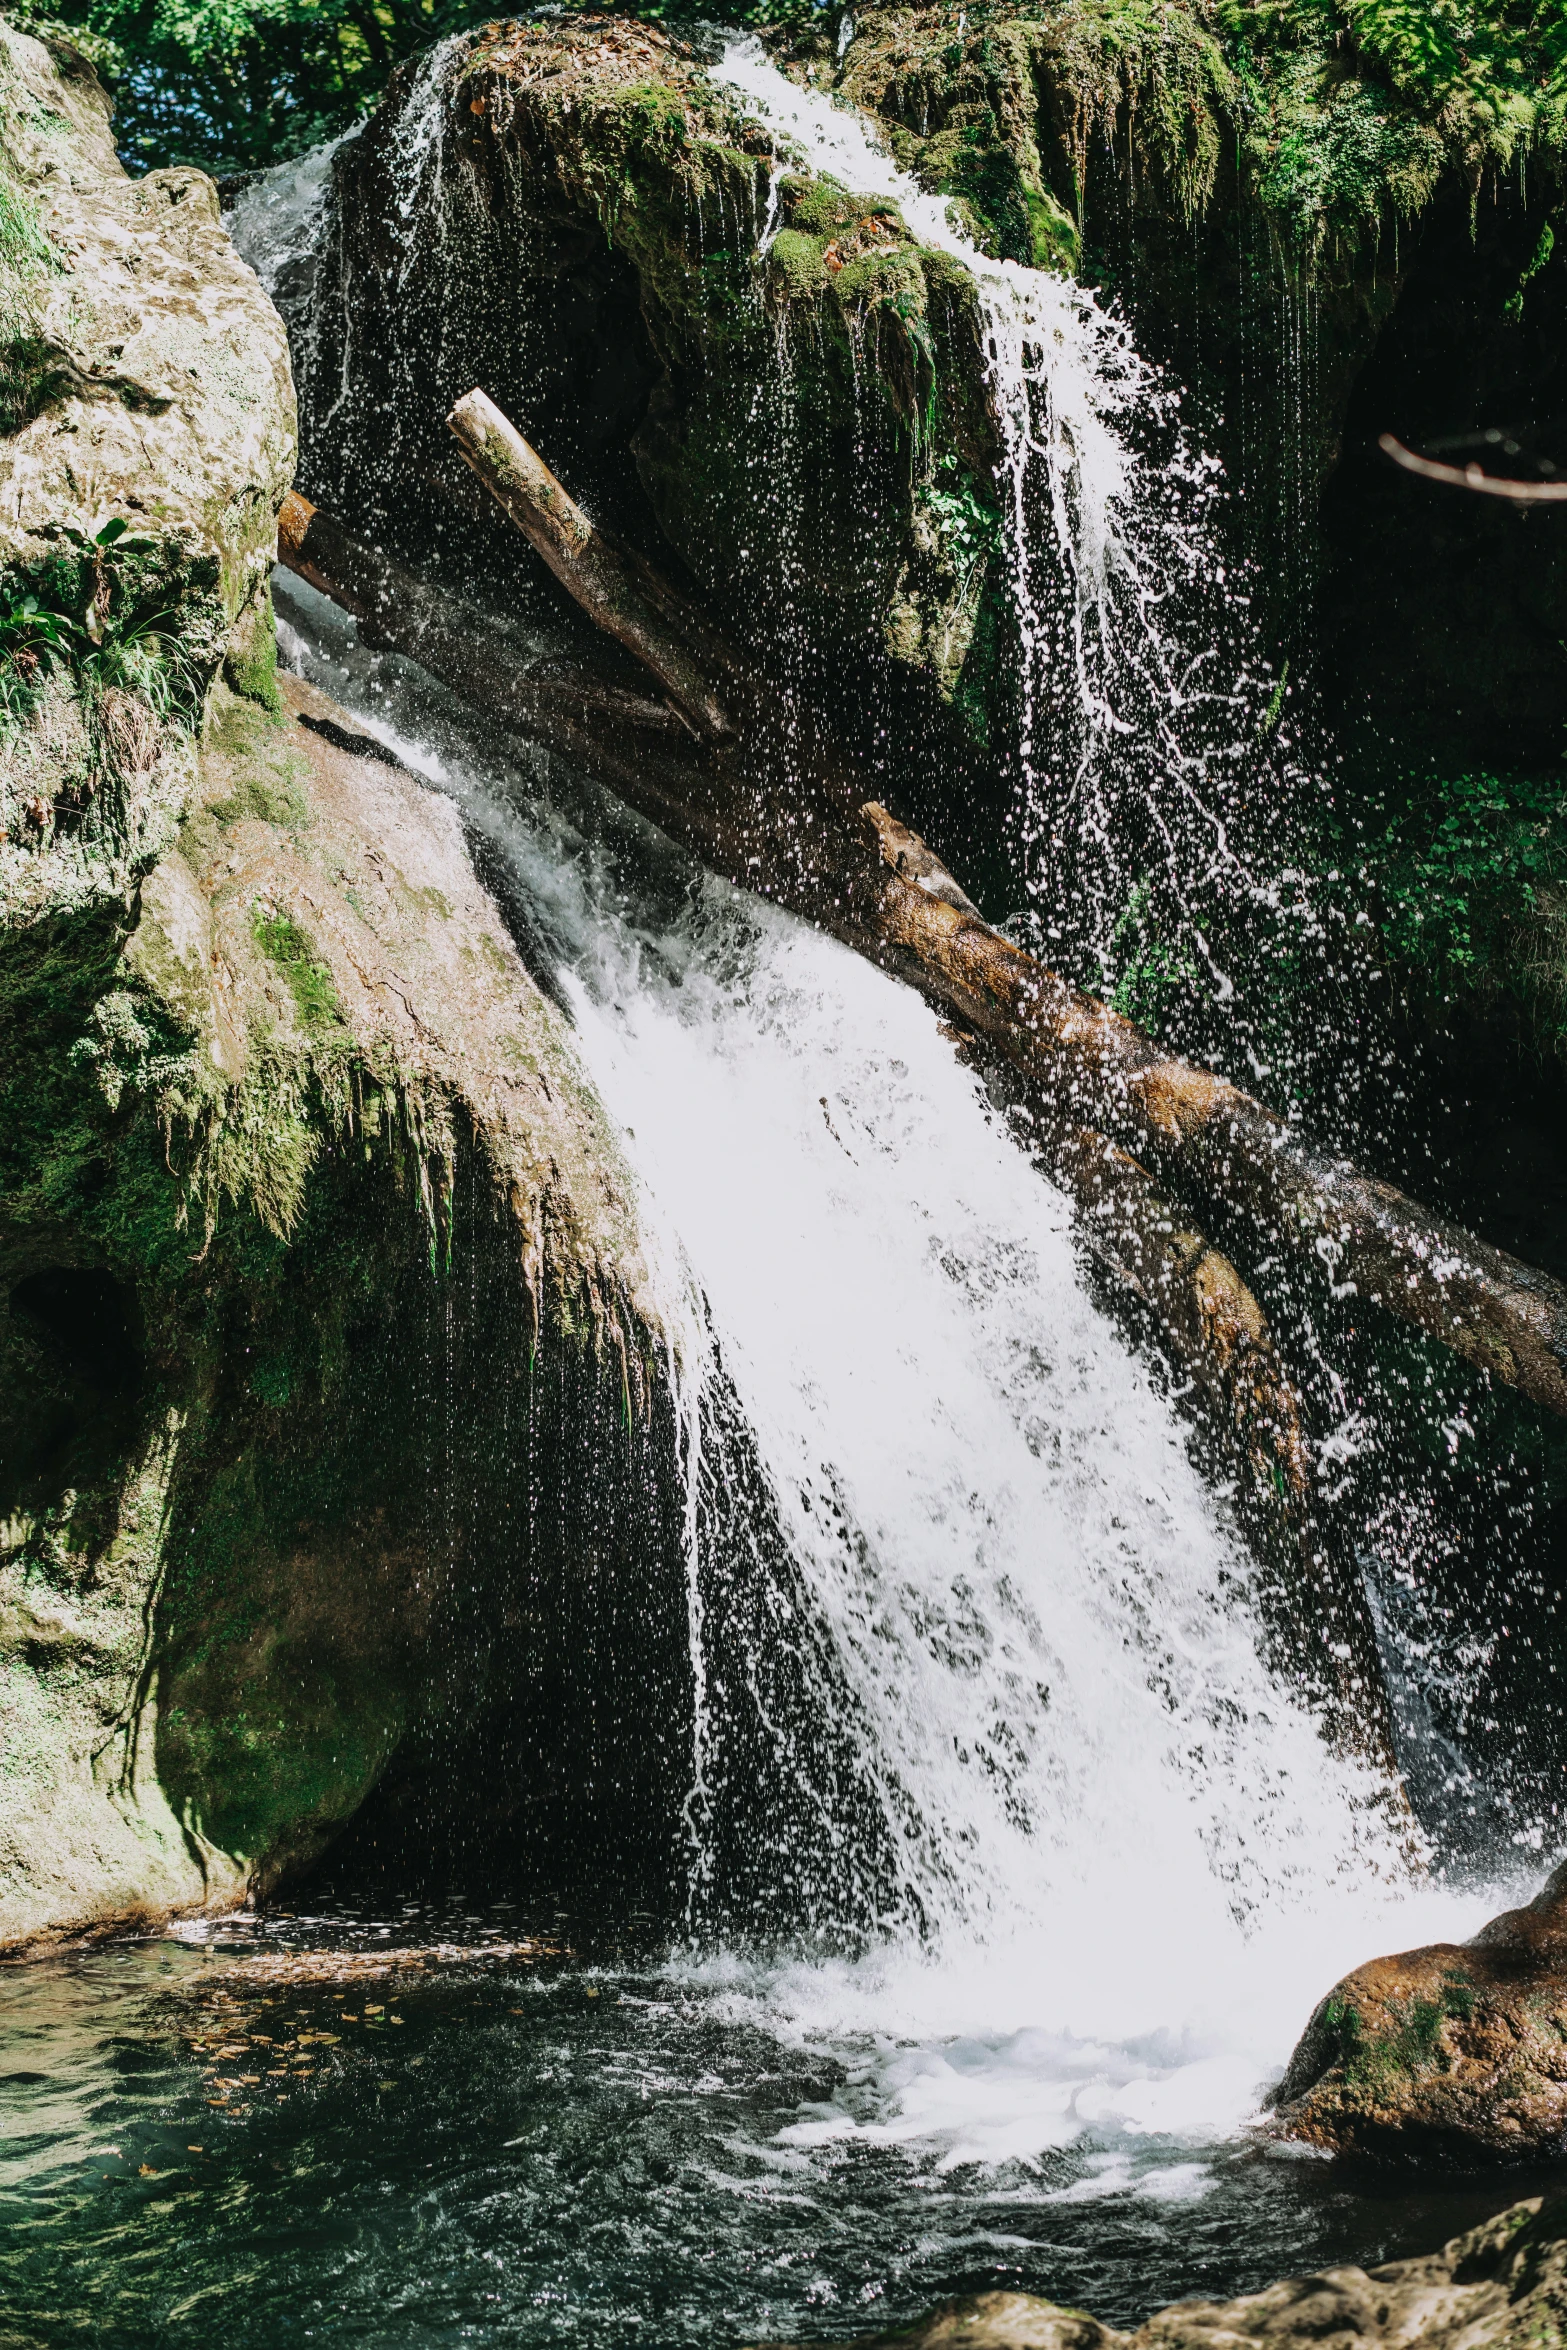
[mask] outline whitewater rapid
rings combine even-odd
[[[1311,1720],[1261,1667],[1238,1541],[1191,1464],[1176,1414],[1088,1293],[1063,1199],[1017,1152],[920,999],[809,929],[650,849],[646,869],[607,853],[527,758],[484,749],[407,664],[361,651],[343,615],[280,576],[284,654],[461,807],[503,858],[557,964],[585,1063],[620,1129],[643,1190],[696,1426],[692,1636],[707,1706],[693,1756],[693,1932],[674,1972],[715,2016],[836,2057],[844,2089],[783,2132],[778,2158],[810,2163],[854,2143],[899,2148],[930,2164],[1029,2162],[1074,2142],[1096,2150],[1070,2193],[1201,2194],[1201,2152],[1242,2130],[1317,1999],[1341,1971],[1376,1951],[1470,1933],[1507,1896],[1413,1881],[1371,1775],[1330,1756]],[[804,1790],[777,1836],[776,1867],[797,1885],[797,1933],[759,1936],[702,1915],[703,1850],[755,1749],[725,1750],[735,1726],[711,1693],[744,1683],[767,1720],[772,1679],[785,1661],[805,1678],[810,1738],[779,1719],[771,1779]],[[788,1588],[737,1619],[746,1656],[700,1653],[730,1436],[708,1421],[702,1387],[723,1365],[788,1547]],[[856,1956],[810,1946],[834,1890],[851,1891],[867,1803],[890,1861],[870,1887],[885,1913]],[[819,1754],[834,1742],[864,1765],[857,1805],[835,1817]]]

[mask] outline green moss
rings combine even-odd
[[[310,936],[286,913],[258,900],[252,911],[252,933],[263,952],[282,972],[294,997],[301,1024],[307,1035],[318,1040],[343,1032],[344,1015],[329,965],[318,956]]]
[[[824,258],[828,239],[793,228],[784,228],[776,234],[768,259],[769,276],[774,297],[784,303],[812,300],[826,288],[830,276]]]
[[[236,629],[224,661],[224,678],[234,692],[272,714],[281,713],[282,703],[277,683],[277,653],[274,616],[269,592],[262,600],[248,631]]]
[[[1447,2071],[1449,2062],[1442,2043],[1443,2025],[1450,2020],[1468,2022],[1476,2011],[1476,1994],[1468,1978],[1450,1971],[1437,1998],[1417,1997],[1393,2007],[1393,2029],[1369,2036],[1361,2011],[1349,2000],[1334,1999],[1326,2006],[1321,2023],[1335,2045],[1336,2058],[1346,2088],[1375,2097],[1396,2092],[1411,2078],[1434,2070]]]
[[[188,822],[198,833],[209,819],[227,827],[251,818],[294,833],[309,825],[309,811],[304,789],[306,761],[292,746],[286,725],[280,722],[280,712],[266,708],[258,699],[243,700],[236,694],[215,703],[206,739],[215,751],[236,763],[237,789],[192,814]]]
[[[1028,220],[1029,258],[1033,267],[1075,277],[1081,266],[1081,236],[1076,222],[1051,193],[1022,184],[1020,191]]]

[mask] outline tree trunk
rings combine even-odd
[[[670,777],[633,778],[626,795],[734,881],[777,898],[907,977],[954,1010],[1029,1078],[1047,1081],[1062,1130],[1082,1123],[1114,1136],[1201,1201],[1246,1213],[1268,1247],[1316,1261],[1341,1295],[1363,1295],[1553,1411],[1567,1417],[1567,1288],[1347,1165],[1309,1148],[1285,1119],[1222,1077],[1162,1052],[1126,1019],[1073,987],[988,925],[933,853],[875,802],[870,802],[809,713],[724,640],[644,564],[597,531],[491,401],[473,392],[451,412],[465,459],[515,519],[541,485],[528,536],[549,541],[551,567],[591,614],[618,597],[637,620],[616,630],[661,676],[691,662],[733,730],[700,749],[701,784],[686,807],[669,807]],[[656,629],[662,635],[661,668],[633,637]]]

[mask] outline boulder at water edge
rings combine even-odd
[[[1275,2097],[1276,2131],[1334,2152],[1487,2161],[1522,2159],[1557,2147],[1567,2129],[1567,1864],[1562,1864],[1532,1903],[1496,1917],[1467,1945],[1439,1944],[1371,1961],[1344,1978],[1322,2001],[1306,2028]]]
[[[1567,2201],[1519,2203],[1479,2228],[1449,2242],[1434,2256],[1391,2263],[1369,2271],[1349,2265],[1290,2280],[1225,2303],[1186,2302],[1158,2312],[1133,2333],[1119,2332],[1079,2312],[1022,2293],[994,2292],[952,2302],[909,2330],[862,2339],[856,2350],[1229,2350],[1252,2344],[1312,2346],[1312,2350],[1399,2344],[1399,2350],[1432,2350],[1462,2342],[1463,2350],[1487,2350],[1487,2345],[1558,2343],[1567,2314]]]

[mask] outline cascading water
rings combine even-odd
[[[1331,1757],[1310,1720],[1259,1664],[1242,1553],[1186,1457],[1178,1422],[1084,1290],[1064,1204],[1015,1151],[919,1000],[807,928],[704,878],[654,884],[623,851],[610,858],[539,797],[538,779],[476,752],[402,663],[358,652],[344,618],[292,581],[278,585],[288,655],[458,801],[499,852],[555,956],[591,1075],[623,1128],[665,1245],[694,1375],[692,1619],[699,1704],[692,1769],[691,1986],[775,2031],[861,2047],[869,2066],[847,2103],[801,2121],[788,2144],[935,2142],[953,2159],[1036,2154],[1084,2135],[1186,2146],[1238,2128],[1322,1984],[1365,1947],[1411,1939],[1495,1902],[1414,1885],[1374,1773]],[[758,1925],[794,1956],[751,1957]]]
[[[1294,856],[1327,782],[1296,761],[1283,687],[1261,660],[1249,577],[1225,551],[1220,468],[1182,430],[1178,396],[1140,356],[1128,325],[1073,280],[986,256],[961,228],[948,197],[925,190],[892,162],[862,114],[783,74],[753,35],[727,35],[709,72],[797,158],[849,188],[895,202],[918,240],[960,259],[973,276],[985,323],[985,368],[1004,451],[998,479],[1021,662],[1019,820],[1029,904],[1007,927],[1139,1019],[1174,1014],[1174,1044],[1251,1082],[1282,1107],[1309,1095],[1315,1122],[1373,1162],[1385,1150],[1389,1104],[1403,1104],[1409,1076],[1365,994],[1359,949],[1345,946]],[[1503,1459],[1476,1478],[1485,1495],[1444,1489],[1445,1466],[1410,1456],[1407,1395],[1422,1393],[1455,1458],[1474,1434],[1460,1407],[1442,1405],[1443,1367],[1361,1363],[1344,1383],[1355,1335],[1343,1322],[1326,1338],[1321,1304],[1282,1267],[1271,1300],[1344,1488],[1356,1487],[1359,1562],[1386,1647],[1403,1765],[1426,1813],[1471,1854],[1508,1840],[1534,1850],[1555,1833],[1551,1776],[1498,1754],[1488,1792],[1463,1744],[1489,1709],[1495,1637],[1462,1596],[1462,1559],[1479,1511],[1507,1532],[1515,1584],[1547,1597],[1532,1554],[1527,1483]],[[1315,297],[1294,269],[1278,282],[1275,339],[1290,392],[1285,445],[1273,452],[1287,599],[1305,594]],[[1275,957],[1315,972],[1315,1018],[1281,1025],[1270,973]]]
[[[1215,908],[1266,905],[1274,920],[1302,918],[1295,879],[1252,870],[1238,847],[1240,782],[1255,758],[1272,684],[1251,640],[1244,583],[1229,578],[1215,523],[1220,469],[1180,431],[1178,397],[1141,358],[1126,326],[1072,279],[987,256],[957,224],[949,197],[924,190],[875,143],[863,117],[783,75],[754,36],[730,36],[711,74],[812,167],[851,189],[895,202],[918,241],[961,260],[973,274],[985,321],[985,363],[1002,445],[1003,542],[1021,651],[1019,851],[1033,906],[1049,909],[1031,927],[1057,961],[1069,955],[1089,982],[1116,975],[1128,929],[1149,918],[1176,926],[1161,948],[1172,964],[1194,957],[1218,1003],[1235,993],[1208,937]]]
[[[920,1001],[816,934],[696,873],[639,826],[605,827],[591,795],[480,738],[413,669],[361,647],[341,614],[280,578],[283,652],[459,805],[503,866],[641,1182],[663,1266],[689,1472],[689,1623],[695,1703],[688,1801],[690,1912],[677,1949],[597,1969],[538,1976],[497,2019],[503,2056],[474,2055],[473,2004],[431,2046],[455,2110],[376,2159],[406,2164],[421,2223],[397,2243],[362,2234],[332,2272],[372,2339],[383,2305],[430,2307],[436,2274],[465,2277],[462,2321],[602,2344],[683,2343],[856,2330],[883,2294],[911,2307],[976,2275],[1012,2279],[1121,2317],[1214,2280],[1264,2277],[1312,2259],[1385,2252],[1391,2233],[1378,2209],[1321,2222],[1305,2167],[1252,2161],[1243,2130],[1320,1991],[1368,1952],[1469,1932],[1504,1894],[1419,1881],[1375,1771],[1336,1757],[1259,1659],[1244,1552],[1187,1457],[1180,1421],[1089,1293],[1063,1202],[1024,1162]],[[1121,329],[1067,283],[984,260],[844,115],[793,89],[748,41],[730,41],[717,74],[846,184],[896,197],[917,233],[972,264],[983,292],[1012,502],[1014,583],[1034,694],[1062,645],[1081,733],[1073,786],[1113,865],[1108,754],[1126,739],[1121,684],[1170,652],[1157,620],[1169,562],[1208,565],[1207,539],[1122,529],[1149,480],[1122,429],[1125,408],[1162,397]],[[1203,683],[1161,667],[1152,701],[1177,713],[1152,812],[1180,883],[1196,838],[1211,863],[1233,857],[1178,726]],[[318,157],[246,193],[235,235],[266,277],[310,265],[326,179]],[[415,197],[435,166],[439,67],[428,67],[401,151]],[[1049,578],[1025,526],[1043,485],[1057,563]],[[288,2279],[254,2298],[273,2339]],[[1245,719],[1246,683],[1211,706]]]

